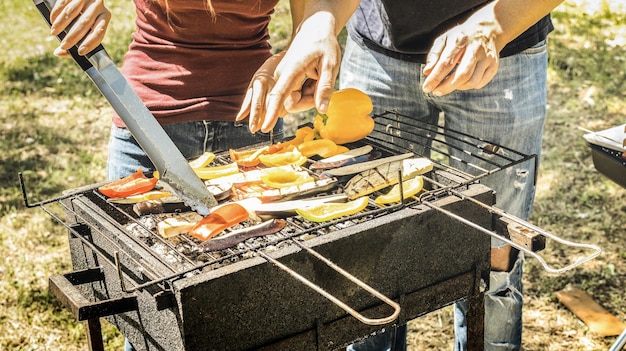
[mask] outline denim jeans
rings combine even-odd
[[[425,78],[422,64],[398,60],[360,46],[348,38],[340,72],[340,88],[354,87],[361,89],[373,99],[374,115],[393,110],[417,120],[436,124],[442,112],[445,126],[526,154],[540,156],[543,129],[546,113],[547,50],[545,41],[518,54],[500,59],[498,72],[492,81],[483,88],[476,90],[458,91],[439,97],[423,93],[421,87]],[[521,326],[522,292],[521,279],[523,258],[521,254],[511,272],[492,272],[491,284],[486,299],[485,348],[489,350],[513,350],[521,348]],[[496,207],[525,220],[530,216],[535,190],[534,177],[536,165],[532,162],[523,162],[482,179],[481,182],[497,193]],[[466,338],[462,303],[455,307],[455,333],[457,350],[464,350]],[[383,341],[377,345],[369,342],[349,346],[348,350],[388,350],[392,348],[383,335],[374,337]],[[472,174],[476,173],[462,162],[452,162],[451,165]],[[468,155],[451,148],[451,158],[466,159]],[[491,316],[513,321],[514,325],[505,327]],[[492,247],[502,246],[504,242],[492,237]],[[506,303],[497,303],[500,298],[507,299]]]
[[[226,151],[231,148],[235,149],[269,140],[269,134],[261,133],[251,134],[246,124],[231,122],[205,121],[187,122],[164,125],[163,128],[186,159],[191,159],[198,156],[207,151],[219,152]],[[135,172],[139,166],[145,171],[155,170],[154,166],[143,150],[138,144],[128,129],[112,126],[108,150],[107,175],[110,180],[119,178]],[[274,137],[279,140],[283,138],[283,120],[280,118],[274,130]]]
[[[251,134],[245,124],[229,122],[205,121],[177,123],[163,126],[165,131],[179,149],[185,158],[190,159],[199,156],[206,151],[225,151],[231,148],[235,149],[269,140],[269,134],[261,133]],[[112,126],[108,150],[107,173],[108,179],[112,180],[120,178],[137,171],[139,166],[145,171],[155,170],[154,166],[128,129]],[[274,137],[278,140],[282,139],[283,133],[283,120],[280,118],[274,129]],[[127,338],[125,339],[124,350],[131,351],[135,350]]]

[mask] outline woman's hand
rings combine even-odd
[[[102,41],[105,35],[111,16],[111,12],[104,6],[104,0],[57,0],[50,14],[51,26],[51,34],[55,36],[67,29],[65,37],[57,48],[55,49],[54,54],[60,57],[69,57],[67,50],[73,46],[78,44],[78,53],[83,56],[96,48]],[[68,28],[73,23],[70,28]]]
[[[288,112],[295,112],[309,109],[316,106],[321,111],[325,111],[334,88],[334,83],[338,73],[341,51],[335,32],[334,21],[329,14],[320,12],[311,16],[304,21],[287,50],[268,59],[255,74],[249,87],[241,109],[236,118],[237,122],[249,115],[249,128],[252,133],[259,131],[270,132],[279,118],[284,116]]]
[[[274,55],[265,61],[264,63],[255,73],[246,92],[241,108],[236,117],[236,121],[240,121],[249,116],[249,130],[253,133],[261,129],[267,111],[266,100],[271,90],[275,85],[276,79],[274,75],[277,66],[285,54],[284,50],[283,52]],[[286,111],[282,110],[277,114],[280,116],[286,115]],[[276,124],[277,117],[272,125]]]

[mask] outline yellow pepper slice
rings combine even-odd
[[[206,167],[214,160],[216,156],[214,153],[210,152],[206,151],[208,152],[205,152],[200,156],[190,161],[189,162],[190,167],[193,169],[201,168]]]
[[[402,182],[403,192],[403,198],[406,199],[419,193],[423,188],[423,180],[422,176],[416,176],[416,177]],[[378,204],[387,204],[401,201],[400,200],[400,184],[395,184],[388,193],[379,196],[375,198],[374,202]]]
[[[261,155],[259,157],[260,162],[264,165],[268,167],[272,167],[288,165],[295,165],[299,166],[304,164],[307,160],[307,158],[301,154],[297,148],[295,148],[291,151],[287,152],[281,152],[273,154]]]
[[[236,162],[233,162],[225,165],[219,166],[204,167],[193,169],[196,174],[201,179],[206,180],[213,179],[233,174],[240,172],[238,166]]]
[[[320,222],[329,221],[343,216],[347,216],[355,214],[363,210],[367,207],[369,200],[368,196],[364,196],[344,203],[325,203],[315,206],[300,208],[296,208],[295,211],[301,216],[309,221]]]
[[[314,140],[306,141],[297,146],[297,148],[300,152],[300,153],[306,157],[310,157],[314,155],[319,155],[323,158],[330,157],[336,153],[337,145],[336,143],[329,139],[316,139]]]
[[[285,170],[278,168],[277,169],[270,171],[264,173],[261,177],[262,182],[266,185],[273,188],[284,188],[303,184],[309,182],[314,182],[314,178],[305,171],[301,171],[297,172]]]

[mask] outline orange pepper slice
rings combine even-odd
[[[189,232],[191,236],[200,240],[205,241],[215,236],[224,230],[249,218],[249,214],[244,207],[236,203],[229,203],[217,208],[197,223]]]
[[[297,146],[303,143],[304,142],[310,141],[314,139],[315,135],[314,129],[308,126],[304,126],[296,130],[294,139],[289,140],[281,143],[281,144],[286,146],[288,145],[292,145]]]
[[[153,189],[156,185],[158,178],[147,178],[140,167],[135,173],[109,183],[98,188],[98,191],[110,198],[122,198],[134,195],[145,193]]]
[[[316,139],[301,143],[297,148],[304,157],[310,157],[314,155],[318,155],[324,158],[334,155],[337,149],[337,144],[333,141],[329,139]]]
[[[238,166],[245,167],[254,167],[259,165],[260,161],[259,156],[266,154],[272,154],[281,151],[285,145],[278,144],[266,146],[256,149],[243,150],[239,151],[232,149],[229,150],[229,154],[232,162],[236,162]]]

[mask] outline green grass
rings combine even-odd
[[[24,207],[17,179],[17,172],[24,172],[30,202],[52,198],[69,189],[102,181],[105,177],[106,150],[112,110],[87,77],[71,60],[62,60],[50,55],[58,41],[48,35],[48,28],[29,0],[2,0],[0,11],[4,16],[0,26],[0,230],[2,263],[0,267],[0,344],[1,350],[85,350],[84,327],[47,291],[48,276],[72,271],[66,231],[38,208],[28,209]],[[596,172],[578,126],[597,131],[626,121],[625,71],[626,57],[620,44],[624,42],[626,13],[612,11],[605,1],[604,10],[589,15],[575,3],[560,6],[554,14],[556,30],[550,39],[549,108],[538,187],[532,222],[564,238],[598,244],[605,250],[599,258],[576,269],[560,275],[545,274],[534,260],[527,260],[525,280],[526,299],[524,344],[528,350],[606,350],[614,339],[595,336],[554,298],[554,292],[572,285],[584,289],[606,308],[626,321],[626,248],[626,191]],[[449,348],[451,314],[449,308],[411,323],[410,350]],[[134,11],[129,0],[107,0],[107,5],[114,14],[104,45],[115,61],[120,62],[128,45]],[[272,24],[274,50],[281,50],[287,44],[291,26],[283,0]],[[104,323],[106,350],[120,350],[123,340],[113,327]],[[550,246],[543,254],[553,259],[569,258],[562,249]]]

